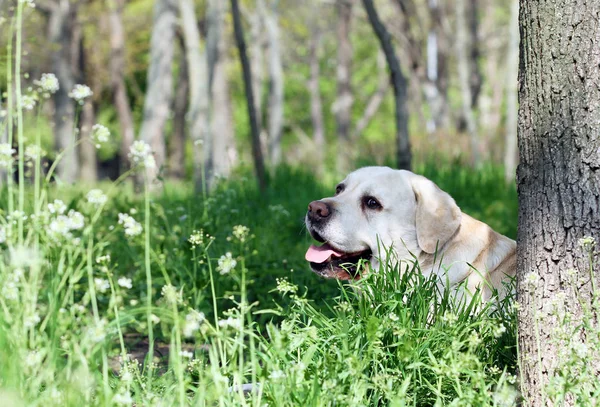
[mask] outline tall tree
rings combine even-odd
[[[279,27],[278,16],[278,0],[274,0],[271,5],[270,10],[265,12],[264,21],[269,50],[268,55],[269,89],[268,118],[268,130],[269,138],[268,149],[271,165],[276,166],[281,162],[282,158],[281,141],[283,129],[284,111],[284,79],[281,52]],[[264,0],[257,0],[261,2]]]
[[[120,128],[121,136],[121,142],[119,154],[122,170],[127,170],[130,166],[128,154],[131,146],[135,138],[135,132],[133,118],[125,80],[125,36],[122,15],[124,4],[124,0],[107,0],[109,9],[110,43],[110,74],[114,105],[116,110]]]
[[[189,75],[187,67],[187,61],[184,43],[182,36],[178,35],[179,42],[181,45],[181,53],[179,66],[179,70],[173,103],[173,130],[168,147],[168,172],[169,176],[177,179],[182,179],[185,175],[185,148],[188,132],[186,118],[188,108],[189,92]]]
[[[407,94],[407,81],[403,74],[392,43],[391,37],[378,15],[372,0],[363,0],[363,4],[368,16],[369,21],[380,43],[386,59],[390,72],[390,80],[394,89],[395,105],[396,141],[396,152],[398,169],[410,169],[412,157],[409,138],[408,123],[409,116],[406,104]]]
[[[470,47],[469,33],[467,23],[467,7],[466,0],[456,0],[456,54],[459,85],[461,96],[461,109],[462,117],[471,145],[471,152],[472,164],[477,165],[480,161],[480,145],[477,132],[477,127],[472,105],[473,97],[470,78],[471,78],[470,59],[467,52]]]
[[[247,54],[246,45],[240,15],[238,0],[231,0],[231,10],[234,26],[234,32],[242,67],[248,113],[251,130],[252,153],[254,161],[258,184],[260,189],[264,191],[266,188],[266,181],[263,157],[260,139],[259,129],[257,119],[254,100],[251,69]]]
[[[144,104],[143,118],[140,131],[140,138],[152,147],[156,163],[155,168],[149,168],[145,169],[148,179],[154,180],[165,163],[166,156],[165,125],[169,117],[172,93],[172,66],[174,50],[175,29],[177,21],[177,5],[176,0],[157,0],[154,5],[154,11],[152,33],[151,37],[150,62],[148,69],[146,98]]]
[[[521,0],[520,24],[521,38],[518,139],[520,162],[518,169],[519,221],[517,240],[517,274],[519,310],[519,335],[522,393],[528,406],[544,406],[553,404],[545,391],[551,380],[566,372],[563,355],[573,355],[573,349],[588,350],[581,363],[598,368],[598,351],[585,345],[598,331],[586,332],[590,323],[582,323],[585,314],[593,313],[597,322],[598,289],[600,282],[598,270],[590,270],[590,253],[584,256],[579,239],[589,236],[600,239],[600,88],[597,83],[600,76],[600,2],[593,0],[557,0],[551,3]],[[561,326],[553,312],[553,303],[565,305],[571,324]],[[573,392],[560,405],[592,405],[593,401],[578,398],[587,396]],[[575,386],[574,378],[566,377],[564,383]],[[582,246],[593,246],[589,241]]]
[[[71,183],[77,181],[79,170],[79,163],[77,150],[74,146],[77,137],[74,132],[75,114],[75,108],[74,101],[68,96],[76,83],[73,52],[79,52],[79,46],[73,46],[73,37],[77,13],[77,5],[69,0],[58,0],[48,3],[49,9],[48,38],[52,45],[52,51],[51,58],[52,68],[61,86],[53,96],[54,106],[54,128],[55,146],[58,151],[65,151],[57,166],[57,176],[64,182]]]
[[[511,12],[507,61],[506,120],[504,162],[505,172],[505,178],[507,182],[514,182],[517,160],[517,142],[518,80],[519,40],[519,0],[511,0]]]
[[[209,67],[206,52],[202,52],[200,48],[201,39],[196,17],[194,0],[179,0],[179,4],[185,47],[185,53],[187,57],[187,64],[190,85],[189,108],[188,114],[189,126],[189,133],[193,141],[194,159],[194,177],[196,189],[209,188],[213,177],[213,162],[212,149],[213,141],[209,129]],[[209,26],[212,22],[209,14]]]
[[[336,98],[332,109],[335,116],[337,134],[340,154],[338,156],[338,170],[344,172],[348,170],[348,152],[351,127],[351,118],[353,99],[351,83],[352,73],[352,64],[353,50],[350,36],[351,32],[352,11],[354,0],[336,0],[336,5],[338,17],[336,29],[337,43],[337,53],[336,70],[337,92]]]
[[[311,14],[312,23],[309,23],[311,34],[309,50],[309,72],[308,87],[310,94],[310,108],[313,131],[313,140],[315,147],[315,165],[317,169],[317,173],[322,174],[324,167],[325,134],[320,85],[320,65],[319,50],[322,36],[320,27]]]

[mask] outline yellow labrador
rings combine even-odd
[[[320,246],[311,245],[305,256],[313,271],[324,277],[346,280],[360,278],[362,270],[357,270],[357,263],[362,259],[368,259],[375,268],[382,261],[387,261],[386,254],[391,253],[393,261],[412,262],[417,258],[423,273],[440,275],[441,284],[466,288],[471,292],[480,286],[483,299],[487,301],[492,295],[492,287],[497,289],[502,298],[505,294],[503,281],[515,275],[516,258],[514,241],[494,231],[487,225],[463,213],[450,195],[440,189],[431,181],[424,177],[405,170],[396,170],[386,167],[365,167],[351,173],[337,186],[335,196],[311,202],[305,219],[306,225],[313,238],[324,244]]]

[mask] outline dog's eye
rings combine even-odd
[[[344,185],[340,184],[338,186],[337,184],[336,191],[336,195],[340,193],[344,190]]]
[[[375,210],[382,209],[382,206],[378,200],[373,197],[368,196],[363,198],[363,200],[364,206],[370,209]]]

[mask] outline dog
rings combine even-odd
[[[507,295],[505,282],[514,277],[516,269],[516,242],[494,231],[486,224],[463,213],[449,194],[443,191],[429,179],[406,170],[395,170],[388,167],[364,167],[351,173],[338,185],[334,196],[311,202],[305,218],[306,227],[313,238],[323,244],[319,246],[311,245],[305,256],[312,270],[320,276],[345,280],[359,280],[369,269],[359,265],[367,261],[376,270],[381,262],[392,261],[397,264],[418,262],[424,275],[438,274],[443,289],[454,287],[463,294],[465,289],[473,294],[479,287],[483,301],[489,301],[496,290],[500,299]]]

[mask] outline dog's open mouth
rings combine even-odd
[[[365,266],[361,264],[368,262],[371,258],[373,252],[369,249],[360,252],[346,253],[339,251],[327,243],[320,246],[311,245],[306,253],[305,258],[310,264],[313,271],[322,276],[332,278],[336,278],[342,280],[351,280],[360,278],[360,268]]]

